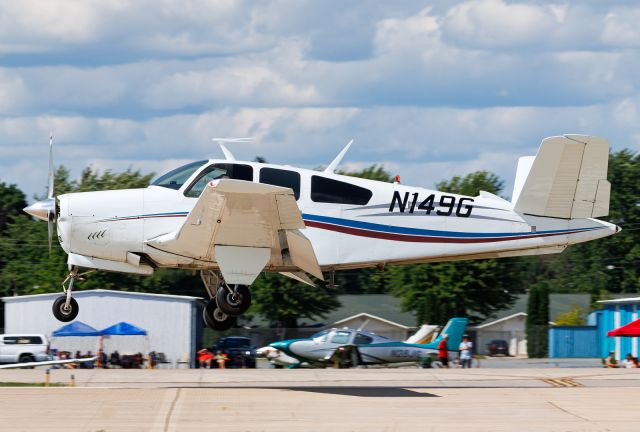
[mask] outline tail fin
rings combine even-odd
[[[607,179],[609,145],[607,141],[597,137],[582,135],[565,135],[543,139],[534,161],[522,158],[519,163],[513,197],[514,211],[533,215],[569,219],[599,217],[609,215],[610,184]]]
[[[449,337],[447,343],[448,350],[453,351],[457,351],[462,340],[468,322],[468,318],[455,317],[450,319],[438,337],[433,341],[425,345],[426,348],[437,349],[439,343],[446,333]]]

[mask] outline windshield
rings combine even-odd
[[[193,173],[206,163],[209,161],[203,160],[201,161],[193,162],[175,169],[163,175],[153,182],[152,185],[164,187],[177,190],[180,189]]]
[[[201,194],[205,187],[210,181],[218,179],[232,179],[249,181],[253,181],[253,169],[250,165],[232,164],[215,164],[209,166],[200,173],[198,179],[193,182],[185,192],[185,196],[189,197],[198,198]]]
[[[329,332],[331,330],[323,330],[311,336],[311,339],[317,342],[323,342],[326,340],[326,336]]]

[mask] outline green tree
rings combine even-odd
[[[395,178],[383,167],[385,166],[375,164],[358,171],[337,171],[338,174],[362,178],[379,181],[386,182],[392,182]]]
[[[563,313],[557,316],[557,317],[554,321],[556,325],[563,326],[581,326],[586,324],[585,315],[585,311],[578,305],[573,305],[570,309]]]
[[[4,233],[10,220],[16,216],[22,214],[22,209],[27,206],[25,195],[19,190],[15,184],[11,184],[9,185],[3,182],[0,182],[0,234]]]
[[[548,348],[548,333],[549,311],[549,291],[546,284],[539,284],[532,287],[529,293],[526,328],[527,334],[527,350],[529,358],[541,358],[547,356]]]
[[[495,174],[487,171],[482,170],[471,173],[463,177],[459,176],[455,176],[448,180],[442,180],[436,184],[436,188],[441,191],[470,196],[477,196],[481,190],[498,195],[504,189],[504,181]]]
[[[283,328],[297,328],[300,319],[306,318],[312,320],[323,317],[329,312],[340,306],[336,296],[336,292],[328,287],[313,287],[295,281],[289,278],[273,273],[264,273],[252,284],[252,292],[253,304],[250,312],[258,313],[273,326]]]

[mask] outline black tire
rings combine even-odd
[[[75,319],[79,312],[79,306],[76,300],[73,298],[70,299],[69,309],[65,311],[66,296],[64,295],[59,297],[54,301],[52,309],[55,318],[62,322],[69,322]]]
[[[238,285],[225,286],[221,286],[216,293],[216,302],[219,309],[227,315],[236,317],[247,311],[251,304],[251,294],[248,286],[237,284]]]
[[[235,326],[236,322],[236,318],[225,314],[219,309],[215,301],[213,299],[208,302],[203,311],[203,319],[206,325],[210,328],[214,330],[220,331],[224,331],[229,329]]]
[[[28,354],[21,354],[19,358],[19,363],[30,363],[35,361],[35,359],[32,355]]]

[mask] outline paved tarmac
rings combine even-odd
[[[0,429],[16,431],[185,431],[212,430],[228,432],[237,431],[584,431],[638,431],[640,419],[640,371],[590,368],[496,369],[446,370],[407,368],[408,369],[291,370],[51,370],[51,382],[69,383],[71,373],[75,375],[76,387],[5,387],[0,389]],[[0,370],[1,382],[39,382],[45,377],[42,370]]]

